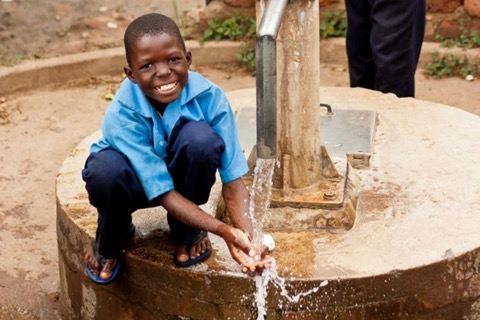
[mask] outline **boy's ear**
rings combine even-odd
[[[136,80],[135,76],[134,75],[132,70],[128,64],[127,63],[124,67],[124,72],[126,75],[132,82],[137,83]]]

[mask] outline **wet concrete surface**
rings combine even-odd
[[[2,167],[0,182],[3,186],[1,229],[2,244],[0,250],[2,257],[0,264],[1,271],[0,294],[2,305],[1,319],[63,319],[59,302],[56,298],[59,290],[58,259],[56,251],[55,218],[53,214],[55,204],[54,179],[63,160],[85,136],[98,129],[103,111],[109,103],[104,98],[111,85],[118,84],[119,78],[114,78],[98,79],[85,82],[79,88],[77,82],[72,86],[57,86],[7,97],[8,117],[0,126],[1,138],[0,143],[3,153],[1,157]],[[246,74],[242,78],[238,78],[238,71],[227,70],[221,71],[198,67],[198,71],[204,73],[228,91],[241,88],[254,86],[254,78]],[[349,83],[343,66],[322,66],[323,82],[343,87]],[[391,202],[389,198],[390,193],[380,190],[378,186],[371,194],[378,208],[387,207]],[[286,250],[295,247],[295,243],[281,242],[278,252],[279,265],[284,265],[283,261],[289,255],[282,255],[281,247]],[[294,266],[300,276],[313,274],[305,265],[299,262]],[[461,82],[464,92],[473,94],[475,83]],[[312,253],[308,251],[302,251],[297,254],[300,262],[304,258],[310,260]],[[251,150],[254,141],[247,133],[242,141],[247,141],[246,150]],[[467,94],[459,97],[465,100],[465,109],[476,105],[466,105],[470,101],[475,101],[473,97],[469,99]],[[426,82],[423,77],[420,85],[426,88],[436,86],[436,82]],[[333,244],[338,243],[338,238],[331,234],[324,243]],[[334,275],[341,269],[335,268],[324,268],[326,274]],[[255,112],[248,113],[249,108],[244,108],[246,123]],[[405,252],[399,260],[408,260],[409,253]],[[326,254],[318,263],[322,264],[330,256]],[[456,79],[450,79],[448,86],[455,86]],[[419,95],[427,95],[429,91],[420,90]],[[248,99],[243,102],[243,106],[250,106]],[[288,232],[277,237],[289,237]],[[362,218],[366,221],[373,218],[369,216]],[[392,184],[390,189],[397,190]],[[285,275],[289,272],[282,269]],[[429,232],[427,228],[421,232]],[[383,175],[385,171],[378,170]],[[20,293],[17,288],[23,288]]]
[[[268,299],[268,313],[283,317],[286,313],[320,318],[344,309],[347,319],[360,319],[367,314],[368,319],[401,318],[407,315],[426,320],[443,313],[442,319],[452,319],[453,314],[468,320],[479,314],[477,280],[480,267],[480,245],[476,228],[480,223],[480,217],[476,213],[480,207],[480,186],[468,182],[480,180],[480,174],[475,165],[479,154],[471,150],[480,150],[480,117],[451,107],[414,99],[402,99],[368,90],[330,87],[320,89],[323,100],[339,108],[375,110],[378,114],[374,153],[370,168],[355,170],[358,195],[355,224],[350,230],[317,232],[269,230],[278,245],[272,254],[278,261],[279,270],[295,292],[327,282],[322,289],[298,303],[279,305],[278,292],[274,288]],[[125,260],[129,267],[115,286],[115,300],[112,305],[126,304],[119,314],[137,308],[129,302],[129,295],[122,288],[143,287],[156,292],[158,299],[142,305],[153,318],[169,313],[200,319],[227,318],[225,309],[235,308],[242,314],[251,307],[253,281],[246,278],[226,254],[221,242],[213,241],[215,253],[212,258],[192,269],[176,271],[170,262],[172,249],[166,240],[167,225],[158,218],[163,214],[146,211],[146,216],[156,216],[159,229],[146,236],[147,241],[127,253]],[[61,270],[64,300],[74,297],[89,302],[89,307],[75,304],[73,312],[90,318],[103,313],[108,295],[91,284],[80,273],[82,248],[95,233],[95,214],[88,206],[80,180],[75,174],[93,136],[86,138],[63,164],[57,183],[59,201]],[[255,97],[254,89],[228,93],[235,110],[239,107],[234,103],[239,96],[247,96],[242,102],[243,106],[252,108]],[[183,308],[180,296],[189,297],[193,288],[202,292],[201,298],[190,298],[190,308]],[[218,292],[229,291],[232,286],[240,289],[233,295],[219,296]],[[90,289],[81,293],[71,285],[80,283]],[[141,218],[137,223],[140,231],[146,223]],[[453,151],[447,158],[442,155],[447,148]],[[174,294],[169,290],[179,284],[178,292]],[[190,312],[202,307],[201,315]],[[254,123],[249,122],[238,125],[250,125],[253,133]],[[451,172],[455,172],[455,180],[451,180]],[[174,303],[166,306],[164,300]],[[416,117],[410,117],[414,109]],[[456,119],[456,126],[450,119]]]

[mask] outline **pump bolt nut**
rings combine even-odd
[[[323,197],[326,200],[333,200],[338,196],[333,192],[324,192]]]

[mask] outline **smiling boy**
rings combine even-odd
[[[248,193],[241,179],[248,169],[237,135],[235,119],[229,103],[224,94],[219,88],[199,74],[189,71],[192,60],[191,52],[187,51],[179,30],[174,21],[164,15],[152,13],[137,18],[126,28],[124,40],[127,62],[124,72],[127,76],[105,114],[102,124],[102,138],[91,146],[91,151],[82,174],[91,204],[96,207],[99,215],[95,241],[85,254],[85,268],[91,279],[99,283],[107,283],[113,280],[117,274],[120,263],[120,256],[135,229],[132,223],[132,213],[141,208],[162,206],[166,209],[168,221],[175,248],[172,261],[179,267],[186,267],[200,262],[208,258],[212,249],[207,232],[211,232],[224,238],[233,258],[243,266],[243,270],[252,272],[269,267],[271,261],[267,258],[259,258],[246,234],[252,234],[251,222],[248,218]],[[207,202],[217,169],[222,181],[222,192],[233,226],[228,225],[204,212],[199,206]]]

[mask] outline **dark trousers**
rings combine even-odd
[[[361,87],[395,94],[399,97],[415,97],[415,87],[414,76],[419,58],[425,30],[426,0],[346,0],[347,17],[348,21],[346,44],[349,67],[350,83],[352,87]]]
[[[138,178],[127,157],[121,153],[112,149],[108,149],[95,153],[90,153],[81,176],[85,182],[90,202],[98,210],[98,223],[95,244],[100,254],[106,258],[111,258],[119,255],[125,247],[130,236],[130,227],[132,220],[132,213],[139,209],[158,205],[157,199],[148,200]],[[224,149],[224,141],[209,125],[203,122],[188,122],[174,129],[168,148],[166,163],[174,182],[175,190],[191,201],[198,205],[206,203],[215,180],[215,175],[220,163],[220,156]],[[168,221],[173,240],[176,245],[185,245],[201,231],[191,227],[181,222],[168,214]],[[151,168],[151,173],[155,175],[155,168]]]

